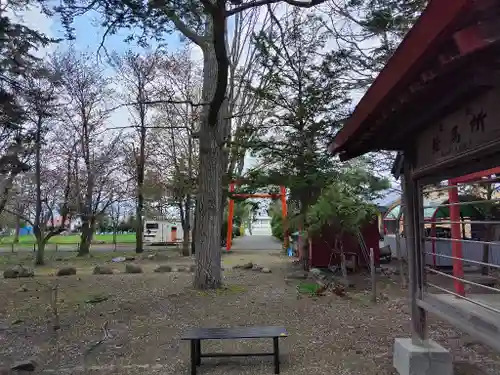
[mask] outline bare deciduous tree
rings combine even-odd
[[[73,173],[72,198],[76,203],[76,209],[82,220],[82,229],[79,251],[79,255],[85,255],[89,253],[97,217],[108,209],[116,198],[115,190],[120,188],[123,181],[119,180],[120,172],[118,163],[122,158],[120,144],[121,140],[120,135],[112,132],[106,132],[105,123],[109,114],[108,106],[112,95],[109,78],[104,75],[103,67],[98,65],[94,57],[86,54],[79,54],[72,50],[55,56],[54,63],[60,77],[65,99],[67,103],[64,107],[65,122],[77,145],[77,156],[74,160]]]
[[[170,202],[178,211],[183,229],[183,244],[182,251],[185,256],[190,255],[189,243],[193,225],[193,206],[197,183],[196,172],[198,164],[198,150],[193,138],[199,122],[199,110],[188,104],[164,104],[155,119],[158,126],[154,133],[156,154],[155,165],[160,169],[167,167],[168,177],[165,182]],[[185,49],[173,54],[163,61],[160,67],[161,76],[172,95],[185,103],[200,101],[201,95],[200,68],[191,60],[189,51]]]
[[[31,223],[37,244],[37,249],[35,265],[44,265],[44,253],[45,247],[50,238],[64,231],[69,211],[68,206],[69,192],[71,181],[71,166],[74,152],[67,153],[62,159],[64,166],[57,165],[58,160],[54,157],[56,152],[52,153],[45,147],[49,131],[57,113],[57,105],[58,96],[55,82],[56,76],[48,73],[45,77],[30,77],[26,79],[26,89],[24,97],[27,122],[33,127],[34,139],[33,172],[31,178],[33,183],[34,213],[32,217],[25,217],[25,221]],[[59,225],[54,225],[54,219],[59,213],[62,219]],[[18,212],[18,216],[24,214]]]
[[[151,115],[151,109],[149,103],[154,92],[154,84],[158,77],[158,66],[161,60],[162,53],[159,49],[155,51],[148,51],[142,55],[129,51],[123,56],[114,56],[112,63],[118,73],[121,84],[125,91],[122,98],[126,102],[135,103],[128,107],[130,114],[130,120],[137,133],[136,138],[129,144],[134,157],[134,177],[136,184],[136,253],[143,253],[143,227],[144,205],[144,190],[145,172],[147,157],[147,145],[148,125],[150,125]]]

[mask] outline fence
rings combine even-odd
[[[417,281],[416,296],[416,304],[424,310],[434,313],[493,348],[500,351],[500,290],[498,283],[500,276],[500,200],[495,191],[492,195],[492,184],[497,184],[499,179],[463,181],[452,180],[442,186],[418,185],[419,192],[412,198],[419,201],[413,213],[416,222],[413,230],[416,237],[414,244],[415,252],[414,268]],[[384,236],[385,244],[390,245],[393,255],[397,256],[396,252],[398,238],[402,257],[407,258],[407,238],[397,233]],[[443,196],[442,204],[424,204],[425,197],[431,194]],[[459,188],[462,192],[474,192],[474,196],[458,195]],[[489,183],[489,193],[480,194],[488,189],[479,188]],[[395,228],[404,228],[398,222]]]
[[[452,240],[447,238],[427,237],[424,244],[425,248],[425,264],[430,266],[439,267],[452,267],[453,261]],[[462,239],[462,246],[463,258],[471,261],[470,263],[483,261],[482,256],[484,241]],[[395,259],[399,256],[396,252],[397,246],[397,235],[392,234],[384,235],[384,244],[390,246],[392,255]],[[493,265],[500,266],[500,251],[490,251],[488,263]],[[399,236],[401,255],[405,259],[407,256],[406,238],[403,236]],[[487,244],[500,247],[500,242],[496,241],[491,241]]]
[[[136,248],[135,243],[127,242],[125,243],[95,243],[91,245],[90,251],[114,252],[125,251],[135,251]],[[23,253],[36,252],[37,248],[37,244],[24,243],[16,244],[0,243],[0,255],[2,254]],[[45,247],[45,252],[78,252],[80,245],[79,243],[47,243]],[[175,249],[180,249],[182,243],[165,246],[158,246],[145,244],[143,245],[146,250],[152,249],[156,250]]]

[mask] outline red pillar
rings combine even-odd
[[[232,243],[233,222],[234,208],[234,200],[230,198],[229,197],[228,216],[227,236],[226,245],[226,251],[230,251]],[[233,181],[230,185],[229,190],[230,193],[234,192],[235,188],[235,185]]]
[[[448,183],[450,187],[448,190],[450,209],[451,233],[452,241],[452,257],[461,259],[453,259],[453,276],[459,278],[463,278],[464,275],[463,268],[462,242],[460,241],[462,237],[460,222],[461,219],[458,193],[457,185],[450,180]],[[454,280],[455,292],[460,295],[465,296],[464,283],[458,280]]]
[[[289,236],[288,232],[287,215],[287,208],[286,193],[286,189],[284,186],[280,186],[280,197],[282,205],[283,224],[284,240],[284,245],[285,249],[289,249]]]

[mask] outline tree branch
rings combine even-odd
[[[120,108],[124,107],[140,105],[150,105],[171,104],[188,104],[192,106],[193,107],[197,107],[202,106],[210,104],[205,102],[194,103],[193,101],[189,100],[148,100],[150,101],[131,102],[123,103],[117,106],[111,108],[106,112],[111,112]]]
[[[213,43],[215,54],[217,61],[217,86],[210,105],[208,116],[208,122],[210,126],[217,126],[218,122],[218,116],[223,103],[225,99],[228,83],[228,76],[229,60],[227,55],[226,40],[226,21],[225,0],[217,0],[217,7],[208,8],[212,16],[213,39]]]
[[[26,216],[21,214],[18,212],[11,210],[7,208],[4,208],[4,211],[15,216],[17,216],[28,223],[32,226],[34,226],[34,222]]]
[[[167,15],[178,30],[186,37],[194,43],[199,46],[200,46],[201,48],[206,40],[207,39],[202,36],[196,33],[187,26],[175,13],[171,12],[167,12]]]
[[[283,2],[293,6],[304,8],[309,8],[326,2],[326,0],[311,0],[310,2],[306,2],[298,0],[254,0],[247,3],[243,4],[236,8],[227,11],[226,15],[228,17],[245,10],[266,5],[277,4],[275,3]]]

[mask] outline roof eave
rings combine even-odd
[[[383,100],[394,90],[397,85],[426,53],[431,47],[435,47],[436,42],[442,34],[453,22],[470,4],[472,0],[459,0],[449,1],[435,0],[430,2],[428,6],[414,26],[407,34],[391,58],[360,101],[353,114],[335,137],[328,149],[331,153],[336,153],[344,147],[348,140],[359,128],[369,115],[373,113]]]

